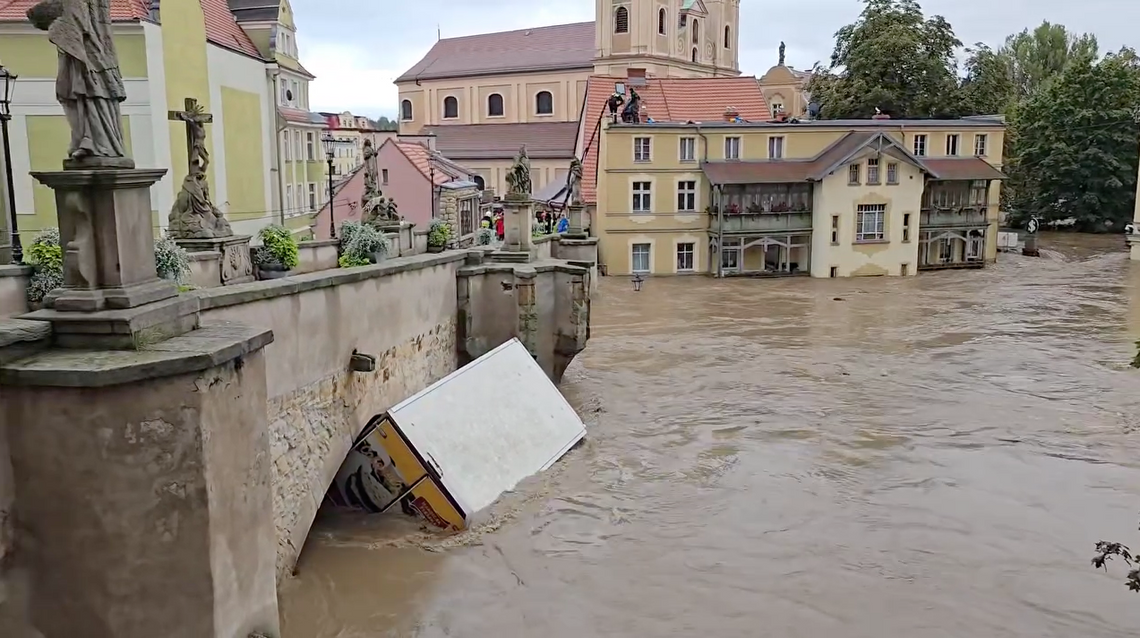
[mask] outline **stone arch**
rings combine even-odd
[[[622,5],[615,10],[615,22],[614,33],[619,34],[624,34],[629,33],[629,12],[627,8]]]

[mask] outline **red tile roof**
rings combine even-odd
[[[147,6],[147,0],[111,0],[111,18],[115,21],[130,21],[150,18]],[[26,12],[40,0],[0,0],[0,21],[8,22],[12,21],[27,22]]]
[[[435,185],[440,186],[450,182],[464,179],[473,172],[457,165],[438,153],[433,153],[421,143],[406,141],[400,142],[390,139],[384,142],[394,144],[425,178],[430,179],[434,176]]]
[[[727,107],[734,107],[741,118],[747,121],[767,121],[772,115],[755,77],[711,78],[657,78],[649,77],[645,86],[633,87],[642,99],[643,119],[647,116],[658,122],[711,121],[723,121],[723,115]],[[587,203],[596,203],[598,127],[599,116],[608,116],[605,109],[606,102],[613,92],[615,83],[628,81],[620,77],[592,76],[588,81],[585,112],[584,134],[586,138],[581,146],[586,151],[583,160],[583,197]]]
[[[462,77],[487,73],[503,73],[592,67],[595,54],[595,22],[577,23],[443,39],[439,40],[418,63],[398,78],[396,82],[418,79]]]
[[[509,159],[515,157],[521,146],[526,145],[528,156],[534,159],[569,159],[574,156],[575,144],[579,122],[539,122],[535,123],[484,124],[464,125],[440,125],[426,128],[424,133],[436,135],[436,149],[445,156],[459,160],[482,159]]]
[[[203,11],[207,40],[218,45],[250,56],[257,59],[263,58],[245,31],[237,23],[228,5],[226,0],[200,0],[200,4]]]
[[[199,0],[203,12],[207,40],[220,46],[261,59],[260,55],[248,35],[236,22],[225,0]],[[149,0],[111,0],[111,17],[113,21],[128,21],[149,20]],[[0,0],[0,22],[27,22],[26,12],[40,0]]]

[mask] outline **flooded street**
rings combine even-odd
[[[748,636],[773,637],[1117,637],[1140,635],[1140,596],[1125,590],[1123,563],[1098,573],[1089,566],[1094,542],[1104,538],[1140,545],[1140,372],[1127,368],[1140,332],[1140,265],[1128,262],[1121,237],[1044,237],[1042,259],[1005,255],[987,270],[932,273],[915,278],[734,280],[653,278],[636,294],[626,278],[606,278],[593,305],[592,341],[567,374],[562,389],[587,422],[590,438],[551,471],[524,484],[486,513],[472,531],[444,541],[412,533],[399,517],[331,516],[318,521],[302,556],[299,575],[282,592],[285,638],[422,637],[646,638]]]

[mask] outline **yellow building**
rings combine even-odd
[[[634,75],[667,78],[735,77],[739,75],[739,0],[596,0],[596,21],[438,40],[421,61],[395,80],[400,94],[400,135],[432,134],[436,150],[477,171],[484,186],[499,193],[505,192],[505,175],[520,144],[526,144],[531,155],[535,191],[564,180],[571,158],[582,157],[594,138],[599,109],[585,107],[590,102],[603,102],[613,91],[613,79]],[[605,77],[605,96],[586,98],[591,78]]]
[[[333,166],[334,182],[345,178],[356,168],[363,164],[363,150],[365,140],[371,141],[373,149],[378,149],[387,139],[396,137],[398,132],[380,130],[378,123],[366,117],[356,115],[346,111],[339,113],[320,112],[320,114],[325,120],[327,133],[331,135],[334,141],[333,148]]]
[[[127,95],[121,108],[126,142],[137,166],[170,168],[166,176],[152,187],[153,222],[157,233],[164,228],[177,191],[187,171],[186,129],[170,113],[183,110],[186,99],[196,100],[214,119],[207,127],[207,146],[212,159],[207,172],[213,201],[228,216],[236,232],[250,234],[282,216],[285,184],[324,183],[324,161],[312,162],[294,183],[278,177],[294,173],[282,163],[284,145],[278,144],[284,118],[276,106],[285,98],[287,81],[297,108],[307,109],[307,80],[312,78],[296,61],[294,28],[289,3],[258,0],[143,0],[118,0],[112,3],[113,32]],[[25,245],[41,229],[57,225],[53,193],[28,176],[30,171],[59,170],[68,145],[69,129],[55,95],[56,51],[44,32],[34,29],[24,16],[35,0],[13,0],[0,4],[0,62],[17,74],[10,127],[17,219]],[[310,128],[319,133],[325,123],[320,119]]]
[[[807,113],[810,96],[807,90],[807,86],[811,79],[811,72],[798,70],[781,63],[771,67],[759,80],[760,86],[766,100],[774,112],[782,112],[791,117],[801,117]]]
[[[731,122],[628,124],[608,124],[601,141],[602,166],[598,181],[598,211],[592,230],[599,238],[600,259],[611,275],[712,273],[719,276],[801,274],[822,277],[913,275],[927,269],[981,266],[996,259],[1000,170],[1004,126],[1000,119],[979,117],[956,120],[854,120],[798,122]]]

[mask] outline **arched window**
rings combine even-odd
[[[483,177],[479,175],[474,175],[474,181],[480,191],[485,190],[485,181]]]
[[[493,117],[500,117],[504,115],[504,104],[503,97],[499,94],[495,93],[488,96],[488,116]]]
[[[413,118],[413,111],[412,104],[410,100],[403,100],[401,103],[401,120],[406,121],[411,121]]]
[[[731,48],[731,26],[725,26],[724,31],[724,48]]]
[[[549,115],[553,114],[553,97],[551,93],[547,91],[540,91],[536,96],[536,113],[540,115]]]
[[[699,24],[699,20],[693,18],[692,25],[692,44],[699,44],[699,33],[700,29]]]
[[[697,61],[698,63],[698,49],[697,47],[693,47],[691,55],[692,62],[696,63]]]
[[[620,34],[629,33],[629,15],[627,7],[617,7],[615,14],[615,27],[614,32]]]
[[[659,35],[667,35],[667,27],[668,21],[666,8],[659,9],[658,24],[658,31]]]
[[[458,102],[456,97],[452,96],[449,96],[445,98],[443,105],[443,119],[453,119],[458,118]]]

